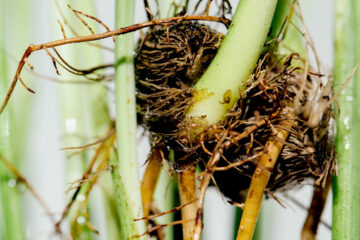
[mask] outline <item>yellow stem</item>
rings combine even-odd
[[[193,203],[187,205],[181,209],[182,218],[183,222],[183,240],[191,240],[193,236],[195,228],[195,221],[197,208],[196,207],[196,201],[193,201],[196,199],[195,176],[195,166],[191,166],[190,168],[184,171],[179,173],[179,184],[180,200],[182,205],[191,202]]]
[[[151,207],[151,204],[153,200],[153,197],[158,179],[160,174],[161,169],[161,165],[158,161],[158,159],[156,155],[158,151],[159,150],[154,150],[151,154],[149,158],[149,160],[141,185],[142,202],[143,208],[143,214],[145,218],[149,216]]]
[[[287,119],[280,122],[281,129],[277,129],[274,140],[268,140],[265,147],[265,152],[260,156],[260,160],[254,172],[246,200],[245,205],[238,232],[237,240],[251,240],[253,235],[256,223],[262,200],[264,191],[267,185],[273,168],[279,155],[281,152],[285,141],[289,135],[289,131],[293,125],[293,121],[291,117]]]

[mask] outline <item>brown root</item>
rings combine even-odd
[[[310,208],[309,208],[307,217],[304,223],[301,235],[301,239],[304,240],[314,240],[316,239],[316,235],[319,224],[321,221],[321,216],[324,209],[325,205],[331,185],[331,179],[328,179],[325,186],[322,188],[318,188],[314,189],[314,191]]]

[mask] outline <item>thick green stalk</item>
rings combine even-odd
[[[198,117],[205,116],[208,124],[212,124],[224,119],[226,113],[238,99],[244,88],[244,84],[252,73],[262,50],[266,39],[276,6],[278,0],[241,0],[238,5],[237,9],[230,27],[222,44],[216,56],[207,70],[195,86],[198,91],[197,101],[189,111],[187,115],[191,117]]]
[[[360,239],[360,189],[358,185],[360,181],[360,163],[359,159],[360,153],[360,138],[359,134],[360,128],[359,108],[360,100],[360,79],[357,73],[347,85],[340,96],[337,98],[340,108],[340,113],[337,117],[337,127],[336,146],[338,157],[338,174],[333,180],[333,228],[332,237],[334,240],[351,239]],[[337,93],[348,77],[355,64],[358,57],[356,53],[359,49],[358,45],[360,40],[358,32],[360,24],[358,13],[359,2],[354,0],[336,0],[336,7],[335,36],[335,57],[334,80],[334,89]]]
[[[115,74],[116,113],[116,125],[117,139],[118,161],[114,163],[113,175],[116,198],[118,203],[121,228],[121,235],[122,239],[127,239],[145,232],[145,226],[143,221],[134,221],[135,218],[142,217],[142,205],[140,187],[140,182],[138,170],[136,129],[137,125],[136,116],[135,89],[134,64],[133,63],[134,57],[133,53],[134,49],[134,35],[131,33],[125,35],[116,37],[115,62],[116,67]],[[122,0],[117,0],[115,10],[116,28],[118,28],[133,24],[134,20],[134,1]]]
[[[24,239],[23,224],[20,201],[19,191],[16,185],[16,180],[5,166],[1,162],[0,165],[0,239],[12,239],[17,240]],[[0,154],[8,159],[8,160],[13,161],[13,153],[15,149],[11,142],[11,134],[13,130],[14,116],[10,105],[0,116]],[[6,1],[0,1],[0,27],[1,31],[0,36],[0,96],[5,96],[9,81],[9,77],[7,71],[7,61],[5,52],[6,48],[6,9]]]

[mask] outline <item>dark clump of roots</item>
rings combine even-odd
[[[187,168],[189,164],[198,163],[212,173],[216,184],[224,194],[237,202],[242,202],[248,188],[260,155],[266,153],[265,146],[267,141],[274,140],[277,129],[282,129],[281,122],[288,117],[283,109],[292,109],[295,124],[289,130],[289,135],[273,170],[267,187],[269,191],[283,191],[300,185],[306,180],[314,180],[318,186],[324,185],[329,175],[334,173],[336,166],[334,148],[330,141],[329,122],[332,116],[331,106],[329,102],[330,92],[329,83],[323,83],[320,74],[307,73],[299,66],[301,61],[296,53],[284,59],[269,53],[262,57],[247,83],[246,89],[223,122],[208,127],[194,139],[192,132],[202,124],[201,119],[185,119],[185,111],[194,101],[192,87],[212,60],[222,39],[221,35],[203,25],[197,24],[181,23],[168,28],[162,26],[151,30],[142,42],[136,60],[138,114],[141,122],[152,134],[153,147],[162,149],[165,158],[171,148],[175,154],[174,169],[180,171]],[[216,153],[220,153],[222,158],[210,170],[207,165],[208,159]]]
[[[274,138],[277,129],[283,129],[279,122],[287,118],[282,109],[287,108],[293,108],[295,113],[295,123],[289,131],[289,135],[273,169],[267,188],[271,191],[284,191],[301,185],[306,180],[315,180],[315,184],[320,187],[324,187],[329,175],[334,173],[336,165],[335,159],[334,146],[330,140],[329,129],[332,110],[323,99],[328,100],[330,92],[325,92],[330,89],[323,88],[322,83],[316,82],[319,78],[310,74],[306,78],[306,83],[301,97],[299,97],[304,73],[302,69],[297,67],[292,67],[291,62],[293,55],[283,63],[278,62],[274,63],[269,62],[265,59],[259,63],[258,68],[249,82],[246,93],[237,103],[235,107],[229,112],[227,122],[221,127],[223,131],[227,129],[234,134],[232,146],[225,151],[218,165],[223,167],[237,165],[225,171],[215,171],[214,176],[217,184],[223,193],[235,201],[241,202],[245,196],[258,160],[258,156],[263,153],[266,142]],[[240,140],[236,140],[236,134],[244,132],[251,127],[255,129],[247,137]],[[314,117],[315,113],[307,114],[317,109],[324,112],[317,112],[318,122],[309,124],[312,120],[310,116]],[[215,139],[210,135],[208,142]],[[318,106],[322,104],[327,106]]]
[[[137,81],[136,80],[137,96],[137,110],[140,121],[150,128],[150,131],[157,133],[169,133],[176,129],[176,125],[184,118],[185,109],[193,103],[192,99],[193,93],[192,86],[204,72],[214,57],[223,38],[223,35],[202,24],[185,22],[182,22],[177,24],[169,26],[157,26],[150,30],[141,42],[135,61]]]

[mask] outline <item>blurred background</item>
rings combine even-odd
[[[83,85],[79,84],[75,89],[67,84],[62,84],[24,71],[22,77],[37,94],[32,95],[19,85],[16,89],[12,105],[14,109],[16,122],[12,127],[11,134],[17,139],[15,148],[18,168],[41,196],[58,220],[69,198],[65,193],[69,187],[68,183],[80,178],[82,173],[76,170],[80,162],[75,158],[66,159],[69,153],[58,149],[65,147],[80,145],[81,142],[91,142],[101,136],[97,133],[92,133],[87,136],[81,136],[74,134],[82,127],[86,133],[88,127],[67,117],[66,106],[78,105],[79,111],[85,111],[81,104],[86,101],[86,96],[82,95],[81,100],[71,98],[77,94],[83,94]],[[6,29],[0,29],[6,40],[6,48],[0,50],[0,54],[7,57],[7,76],[10,80],[16,70],[17,64],[27,46],[31,43],[37,44],[63,38],[58,20],[62,20],[54,0],[1,0],[5,9],[3,17],[6,22]],[[285,209],[272,199],[265,200],[263,204],[258,232],[261,236],[257,239],[300,239],[300,233],[312,195],[312,186],[304,186],[303,188],[288,192],[286,196],[278,196],[285,205]],[[315,43],[318,53],[327,73],[331,73],[333,62],[333,32],[334,6],[332,0],[300,0],[306,24]],[[216,188],[209,188],[206,196],[203,239],[234,239],[234,229],[235,209],[221,197]],[[59,239],[54,233],[53,225],[38,202],[25,188],[21,186],[22,215],[25,223],[25,234],[27,239]],[[108,26],[114,30],[114,0],[94,0],[96,8],[88,9],[87,4],[90,0],[79,0],[67,1],[59,0],[60,7],[66,16],[74,15],[65,5],[70,4],[76,9],[88,13],[92,12]],[[81,68],[85,66],[90,58],[96,58],[99,63],[113,63],[113,52],[104,50],[100,53],[88,53],[94,49],[88,46],[75,56],[71,55],[71,47],[58,48]],[[57,78],[51,59],[43,50],[33,54],[29,60],[33,66],[36,73],[53,78]],[[98,207],[93,213],[93,224],[100,233],[95,239],[108,239],[109,233],[106,224],[105,207]],[[141,129],[138,130],[139,144],[138,155],[140,167],[142,170],[149,150],[149,144]],[[114,117],[114,83],[108,82],[101,85],[108,94],[110,111]],[[143,2],[137,0],[136,22],[143,22],[146,18]],[[318,240],[331,239],[331,230],[321,224],[319,229]],[[91,194],[91,201],[96,205],[103,202],[98,185]],[[329,197],[323,219],[326,224],[331,225],[331,197]],[[78,22],[75,29],[82,34],[89,34]],[[99,41],[102,44],[113,48],[112,39]],[[63,72],[59,79],[70,79],[75,77]],[[10,188],[18,184],[11,178],[7,183]],[[235,10],[238,1],[231,1]],[[93,29],[104,31],[99,26]],[[111,70],[104,73],[111,75]],[[71,165],[73,170],[69,177]],[[71,96],[68,91],[73,91]]]

